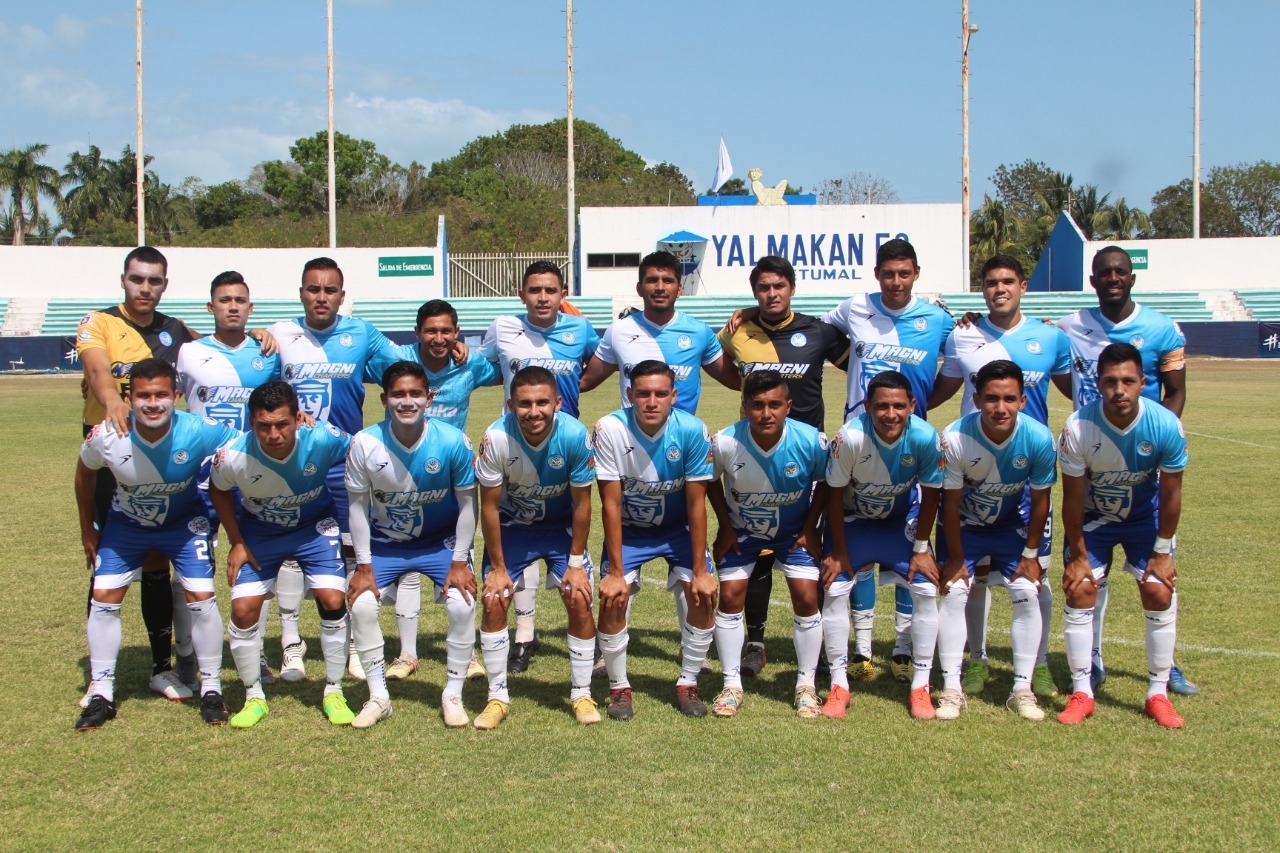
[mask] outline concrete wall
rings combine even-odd
[[[1248,238],[1218,238],[1120,241],[1116,244],[1130,252],[1147,252],[1147,269],[1136,269],[1137,286],[1143,290],[1160,291],[1200,291],[1280,288],[1280,236]],[[1091,241],[1084,245],[1084,267],[1086,274],[1094,254],[1109,242]]]

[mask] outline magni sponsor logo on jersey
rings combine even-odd
[[[284,379],[291,382],[309,379],[325,381],[335,379],[345,379],[355,374],[357,366],[353,363],[329,362],[303,363],[286,365],[284,372]]]
[[[379,503],[387,507],[416,506],[431,503],[437,503],[446,499],[450,492],[448,488],[443,489],[421,490],[413,490],[397,492],[388,492],[380,490],[375,490],[372,495]]]
[[[929,352],[925,350],[893,344],[858,341],[854,346],[854,352],[860,359],[869,360],[891,361],[902,364],[919,365],[924,363],[929,357]]]
[[[201,402],[207,405],[226,404],[243,405],[247,403],[254,389],[237,386],[201,386],[196,389],[195,396]]]
[[[752,493],[741,493],[734,490],[733,495],[740,508],[750,509],[759,508],[789,506],[799,501],[808,493],[808,489],[779,493],[772,492]]]
[[[510,368],[513,373],[529,366],[538,366],[546,369],[555,375],[574,375],[580,366],[580,362],[570,359],[538,358],[528,358],[511,359]]]
[[[668,366],[674,374],[677,382],[687,380],[695,368],[685,365],[668,364]],[[625,364],[623,368],[625,374],[630,379],[630,374],[635,365],[633,364]]]

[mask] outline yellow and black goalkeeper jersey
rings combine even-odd
[[[150,324],[142,327],[128,315],[123,305],[117,305],[102,311],[90,312],[79,323],[76,340],[76,351],[78,355],[89,349],[102,349],[106,351],[112,375],[122,396],[128,392],[130,372],[135,362],[154,356],[176,365],[179,347],[193,339],[187,327],[178,319],[156,312]],[[86,380],[82,380],[82,394],[84,398],[83,423],[88,426],[101,422],[105,416],[105,410],[89,389]]]
[[[743,324],[731,336],[723,329],[719,336],[720,343],[738,365],[739,372],[744,377],[752,371],[770,369],[779,371],[787,382],[793,405],[790,417],[819,429],[824,430],[824,408],[822,392],[822,378],[825,361],[842,368],[846,368],[849,348],[848,338],[838,330],[814,317],[794,312],[780,324],[774,327],[759,319]]]

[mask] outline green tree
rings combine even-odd
[[[721,187],[719,191],[712,194],[720,196],[743,196],[750,195],[750,191],[744,180],[740,178],[731,178]]]
[[[247,191],[240,182],[230,181],[210,187],[195,195],[192,201],[192,212],[195,223],[199,228],[208,229],[222,227],[240,219],[250,218],[269,214],[272,208],[270,201],[260,195]]]
[[[1275,236],[1280,233],[1280,166],[1267,160],[1255,163],[1212,168],[1201,187],[1201,237]],[[1179,238],[1192,236],[1192,184],[1189,178],[1159,190],[1153,197],[1150,216],[1152,236],[1160,238]]]
[[[0,156],[0,192],[7,192],[9,196],[12,235],[11,244],[17,246],[23,245],[28,223],[36,223],[40,217],[40,198],[43,194],[56,202],[60,200],[63,183],[62,177],[56,169],[40,162],[48,150],[48,144],[34,144],[21,148],[14,148]]]
[[[65,186],[72,187],[65,194],[59,209],[64,225],[74,233],[79,233],[91,222],[99,220],[113,208],[113,194],[120,190],[113,185],[113,161],[103,157],[101,150],[95,145],[90,145],[85,153],[75,151],[70,155],[62,176]]]
[[[1108,208],[1101,239],[1112,240],[1129,240],[1148,236],[1152,227],[1150,218],[1145,211],[1129,206],[1126,199],[1122,197]]]

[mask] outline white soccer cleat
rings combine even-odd
[[[359,656],[355,651],[351,651],[348,656],[347,672],[353,678],[360,681],[366,680],[366,676],[361,662]]]
[[[1006,707],[1024,719],[1032,721],[1043,721],[1045,717],[1045,711],[1039,707],[1035,694],[1030,690],[1020,690],[1012,692],[1006,703]]]
[[[305,679],[305,666],[304,661],[307,650],[307,643],[301,640],[284,648],[280,678],[287,682],[296,682]]]
[[[462,697],[457,695],[444,694],[441,705],[443,719],[446,726],[452,728],[466,727],[471,723],[464,707]]]
[[[392,714],[392,708],[390,700],[376,697],[371,697],[364,705],[361,711],[355,717],[350,724],[353,729],[367,729],[372,727],[382,720],[389,718]]]
[[[170,669],[152,676],[149,685],[151,691],[170,701],[187,701],[194,695],[190,688],[183,684],[176,674]]]
[[[962,691],[953,688],[943,690],[939,697],[936,712],[936,720],[953,720],[958,718],[967,705],[967,701]]]

